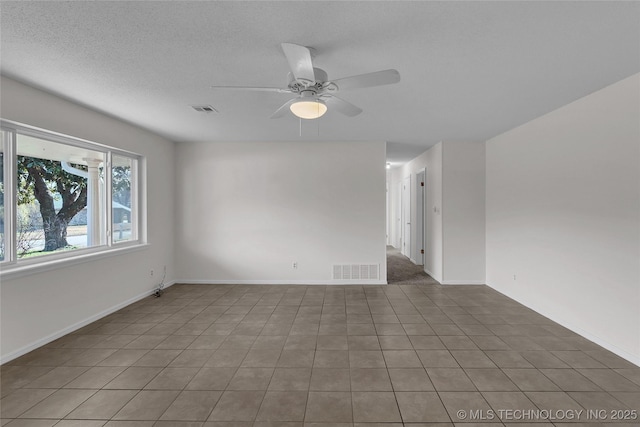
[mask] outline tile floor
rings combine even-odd
[[[640,369],[596,345],[485,286],[445,286],[428,284],[389,286],[276,286],[174,285],[160,298],[149,297],[7,364],[1,368],[1,426],[119,427],[172,426],[243,427],[247,426],[364,427],[381,427],[378,423],[441,426],[473,422],[485,425],[572,425],[640,425],[633,415],[640,411]],[[627,420],[613,423],[614,415]]]

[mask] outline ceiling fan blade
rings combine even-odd
[[[299,99],[297,98],[293,98],[282,105],[279,109],[274,112],[270,118],[272,119],[279,118],[285,115],[289,110],[289,106]]]
[[[274,92],[279,93],[293,93],[289,89],[285,89],[272,87],[261,87],[239,86],[210,86],[210,88],[215,89],[233,90],[256,91]]]
[[[332,95],[326,95],[321,97],[330,110],[333,109],[349,117],[353,117],[363,112],[363,110],[356,106],[340,98],[336,97]]]
[[[380,71],[364,74],[338,79],[332,82],[337,85],[339,90],[347,90],[393,84],[400,81],[400,75],[398,71],[394,69]]]
[[[289,43],[282,43],[281,46],[284,53],[287,59],[294,78],[299,81],[313,83],[315,82],[315,75],[310,50],[306,47]]]

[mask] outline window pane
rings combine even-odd
[[[135,177],[137,160],[131,158],[117,155],[113,155],[112,160],[113,165],[112,170],[112,217],[113,221],[112,234],[113,242],[117,242],[133,240],[137,240],[137,216],[135,198]]]
[[[100,245],[105,243],[104,210],[104,181],[100,176],[105,157],[104,153],[18,134],[17,139],[17,213],[16,255],[19,259]]]
[[[6,245],[5,236],[5,192],[4,177],[5,165],[4,146],[5,132],[2,132],[2,139],[0,142],[0,261],[5,261],[5,249]]]

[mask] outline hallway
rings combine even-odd
[[[414,264],[397,249],[392,246],[387,246],[387,280],[389,285],[436,285],[440,284],[430,276],[424,272],[423,267]]]

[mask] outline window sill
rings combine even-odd
[[[4,265],[0,266],[0,280],[8,280],[57,269],[110,257],[116,256],[147,249],[150,245],[147,243],[140,243],[136,244],[130,244],[120,247],[113,247],[92,252],[74,255],[67,257],[47,260],[26,264],[17,263]]]

